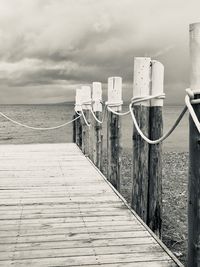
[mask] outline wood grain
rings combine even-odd
[[[108,111],[107,114],[107,177],[108,179],[115,188],[120,192],[121,168],[122,154],[121,131],[122,131],[121,126],[121,117],[112,113]]]
[[[82,153],[75,144],[42,144],[40,145],[10,145],[1,147],[0,156],[3,160],[0,164],[0,185],[0,266],[71,266],[100,266],[107,267],[138,266],[173,267],[178,266],[168,252],[157,242],[148,229],[138,219],[134,212],[130,210],[97,169]]]

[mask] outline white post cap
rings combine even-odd
[[[81,89],[81,95],[82,109],[88,110],[91,109],[91,100],[92,102],[91,95],[91,87],[89,86],[82,86]]]
[[[81,111],[81,97],[82,99],[81,93],[81,89],[76,89],[75,104],[75,111],[78,111],[76,112]]]
[[[94,112],[98,111],[102,112],[102,85],[100,82],[93,82],[92,87],[92,96],[93,106],[93,110]]]
[[[151,66],[151,58],[147,57],[135,57],[134,60],[134,66],[133,93],[133,97],[140,97],[149,96],[150,94],[150,86]],[[144,101],[136,104],[135,105],[151,106],[150,105],[150,101]]]
[[[158,61],[154,60],[151,61],[152,65],[151,64],[152,73],[151,78],[152,82],[151,91],[151,95],[159,95],[164,93],[164,68],[163,64]],[[161,99],[156,98],[151,100],[151,106],[163,106],[163,98]]]
[[[122,98],[122,78],[120,77],[109,77],[108,80],[108,99],[107,104],[112,106],[111,108],[115,111],[120,111],[123,103]]]

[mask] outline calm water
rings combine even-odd
[[[61,124],[71,119],[73,115],[73,105],[0,105],[0,110],[12,118],[20,122],[25,123],[31,126],[42,127],[49,127]],[[39,143],[72,142],[72,126],[71,124],[63,128],[49,131],[36,131],[23,128],[12,123],[3,118],[0,117],[0,144]],[[186,115],[176,130],[164,143],[164,151],[188,151],[188,115]],[[131,148],[132,123],[129,115],[122,118],[123,134],[123,144],[125,148]],[[165,107],[164,112],[164,130],[169,129],[182,109],[182,107]],[[106,133],[106,129],[104,125],[104,134]]]

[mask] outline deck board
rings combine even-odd
[[[182,266],[177,260],[140,220],[137,216],[127,205],[122,198],[105,179],[102,175],[82,153],[75,144],[33,144],[29,145],[1,145],[0,156],[0,266],[86,266],[95,267],[99,266],[108,267],[142,267],[146,266],[155,267],[169,267]]]

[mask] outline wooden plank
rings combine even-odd
[[[66,257],[87,256],[94,255],[94,250],[92,246],[91,247],[79,248],[81,247],[76,248],[76,247],[65,248],[55,249],[56,250],[48,249],[43,250],[39,249],[37,250],[15,251],[14,256],[15,260],[34,259],[44,258],[61,257]],[[163,252],[163,251],[157,244],[151,245],[151,246],[148,244],[144,245],[129,245],[115,246],[108,248],[104,246],[105,247],[95,247],[95,253],[98,255],[120,254],[128,254],[130,253],[135,254],[140,252],[144,254],[147,252]],[[13,255],[7,252],[0,252],[0,261],[13,259]]]
[[[84,217],[84,220],[87,221],[98,221],[96,220],[105,221],[109,221],[122,220],[126,220],[130,219],[134,220],[131,214],[129,216],[128,214],[124,215],[118,214],[118,216],[106,215],[108,216],[92,216]],[[59,221],[77,221],[81,220],[80,216],[75,216],[71,217],[67,216],[64,218],[60,217],[54,218],[46,218],[36,219],[37,223],[43,220],[49,221],[47,220]],[[28,223],[30,222],[34,222],[34,219],[27,219],[23,221],[25,222]],[[11,224],[13,220],[13,224],[14,223],[18,220],[14,219],[10,219],[10,222]],[[5,220],[0,220],[0,224],[5,224]],[[9,220],[7,219],[6,219],[7,223]],[[22,221],[24,220],[20,220]]]
[[[137,223],[132,223],[131,221],[121,222],[116,221],[112,222],[89,222],[89,223],[82,221],[78,222],[74,222],[55,224],[57,223],[51,224],[28,224],[22,224],[23,228],[24,229],[20,229],[20,234],[22,235],[26,235],[27,233],[31,234],[32,232],[37,233],[39,234],[41,230],[47,233],[50,232],[54,231],[56,232],[61,231],[59,232],[66,231],[77,231],[78,227],[82,233],[86,232],[85,228],[89,229],[86,231],[92,232],[96,232],[103,231],[103,229],[106,231],[116,231],[120,230],[127,231],[135,229],[133,230],[143,230],[143,228]],[[14,235],[17,233],[15,231],[17,227],[17,225],[5,225],[5,227],[1,227],[0,234],[0,236],[4,236],[2,235],[9,236]],[[35,228],[30,232],[31,231],[27,231],[32,228]]]
[[[86,227],[84,223],[80,226],[76,227],[70,226],[72,227],[66,226],[68,227],[50,228],[34,229],[29,229],[31,228],[24,230],[25,229],[20,230],[20,234],[16,230],[0,231],[0,237],[15,237],[19,234],[23,237],[26,236],[50,235],[52,234],[56,235],[63,234],[74,234],[81,233],[79,234],[88,233],[98,233],[105,232],[103,233],[112,232],[120,232],[141,231],[143,230],[142,226],[133,224],[118,226],[119,225],[114,226],[108,225],[110,226],[105,226],[105,225],[97,227],[96,226],[92,227]]]
[[[74,240],[66,242],[67,241],[47,242],[38,242],[26,243],[0,244],[0,251],[2,252],[23,251],[35,250],[58,249],[71,248],[75,248],[96,247],[100,247],[107,246],[105,247],[119,246],[123,244],[130,245],[141,246],[139,245],[145,246],[146,245],[151,246],[155,243],[152,237],[147,237],[149,238],[143,237],[136,237],[132,238],[128,238],[106,239],[99,239],[78,240]]]
[[[139,262],[158,261],[162,262],[163,261],[170,260],[169,256],[162,252],[146,252],[145,254],[141,253],[120,254],[104,255],[81,256],[71,257],[64,257],[46,258],[34,259],[22,260],[2,261],[0,262],[1,266],[30,266],[28,265],[35,266],[71,266],[69,267],[76,266],[88,265],[95,264],[99,265],[98,264],[121,263],[122,264],[128,262]],[[145,260],[144,258],[145,255]]]
[[[79,212],[63,212],[61,213],[55,212],[44,214],[46,213],[37,213],[33,214],[31,213],[27,214],[23,214],[23,212],[16,214],[18,213],[12,214],[14,213],[6,214],[2,214],[1,216],[1,220],[18,219],[22,220],[25,219],[32,219],[51,218],[66,218],[64,217],[70,218],[82,216],[85,217],[93,217],[112,216],[128,216],[129,214],[130,213],[126,210],[120,211],[113,212],[115,211],[109,212],[108,210],[107,212],[103,211],[89,211],[85,212],[80,210]]]
[[[65,241],[78,240],[99,239],[119,238],[140,237],[148,237],[150,236],[148,232],[146,231],[129,231],[125,232],[118,232],[117,237],[115,232],[97,233],[84,233],[82,234],[78,233],[58,234],[41,235],[35,236],[17,236],[17,242],[20,243],[44,242],[48,242],[49,241],[53,242],[58,241]],[[1,237],[0,244],[5,244],[16,243],[16,237]]]
[[[159,261],[154,261],[148,262],[150,261],[136,262],[131,262],[126,263],[122,262],[123,263],[105,264],[101,265],[104,267],[147,267],[145,266],[152,267],[174,267],[178,266],[174,264],[171,260],[166,260],[168,261],[157,262]],[[100,265],[98,263],[94,265],[89,264],[89,265],[86,264],[80,266],[86,267],[96,267]],[[38,267],[37,263],[38,262],[34,263],[32,261],[31,266],[36,266]],[[24,263],[20,263],[20,265],[14,265],[17,266],[27,266],[22,264]],[[0,263],[0,266],[4,267],[5,266],[4,263]],[[49,264],[46,266],[56,266],[54,265],[49,265]],[[81,265],[70,265],[73,266],[79,266]],[[8,264],[11,264],[9,261]],[[16,262],[13,263],[16,264]],[[60,264],[59,266],[61,266]]]

